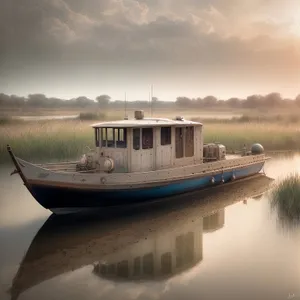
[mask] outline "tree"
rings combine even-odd
[[[234,108],[240,107],[241,101],[239,98],[233,98],[235,97],[228,99],[227,102],[228,106]]]
[[[43,94],[29,94],[28,97],[28,102],[27,100],[28,105],[36,107],[44,107],[46,104],[47,99],[45,95]]]
[[[111,99],[111,97],[107,95],[99,95],[101,96],[97,96],[96,99],[99,105],[99,106],[103,108],[108,106]]]
[[[244,103],[243,103],[245,108],[256,108],[262,105],[262,103],[263,97],[259,95],[250,95],[252,96],[248,96]]]
[[[85,106],[91,105],[95,102],[94,101],[84,96],[79,96],[81,97],[77,97],[75,100],[76,106],[81,107],[87,107]]]
[[[10,96],[3,93],[0,93],[0,106],[5,106],[5,105],[9,106],[10,102]]]
[[[176,101],[176,105],[180,107],[190,107],[191,103],[191,99],[190,99],[186,97],[177,97]]]
[[[282,98],[280,94],[278,93],[271,93],[267,95],[264,98],[264,104],[269,107],[269,106],[274,107],[279,106],[282,102]]]
[[[217,104],[218,100],[216,97],[209,95],[211,96],[206,96],[203,100],[204,107],[205,106],[209,106],[207,107],[214,106]]]

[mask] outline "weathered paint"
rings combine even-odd
[[[185,180],[178,182],[150,188],[103,190],[90,190],[72,189],[46,186],[32,185],[33,194],[37,201],[44,207],[48,209],[55,208],[86,207],[96,207],[120,205],[125,205],[130,203],[147,201],[183,193],[197,189],[201,189],[206,187],[211,186],[211,176],[202,176],[202,177]],[[237,179],[253,175],[259,172],[265,164],[261,162],[247,167],[235,170],[234,174]],[[231,181],[233,172],[220,172],[214,176],[215,180],[215,184],[221,183],[222,176],[225,182]]]
[[[83,189],[97,188],[106,189],[134,188],[139,186],[144,187],[148,185],[154,186],[168,184],[176,180],[179,181],[189,179],[199,178],[214,173],[232,171],[260,163],[264,163],[267,158],[263,155],[257,155],[255,156],[249,156],[208,163],[203,163],[195,165],[188,165],[179,167],[147,172],[119,173],[87,173],[50,171],[20,159],[17,159],[20,164],[22,172],[29,182],[32,183],[36,181],[44,182],[44,184],[56,186],[62,185],[72,187],[79,187]]]

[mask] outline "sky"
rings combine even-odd
[[[59,97],[68,99],[73,97],[86,96],[94,99],[97,95],[108,94],[115,100],[122,100],[126,91],[127,100],[148,100],[151,83],[153,86],[153,95],[162,100],[175,100],[177,96],[202,97],[213,95],[220,99],[278,92],[284,97],[295,98],[300,92],[300,4],[298,0],[109,0],[0,0],[0,92],[25,96],[31,93],[42,93],[49,97]]]

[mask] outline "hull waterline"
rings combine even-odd
[[[222,183],[222,178],[225,184],[228,182],[232,181],[232,172],[228,172],[223,174],[218,174],[214,176],[215,182],[213,185],[211,182],[211,176],[204,176],[199,178],[191,179],[156,187],[121,190],[89,190],[73,189],[51,186],[32,185],[31,187],[35,199],[45,208],[49,209],[58,214],[63,213],[73,213],[85,208],[96,208],[116,206],[122,206],[130,204],[143,203],[158,199],[188,192],[202,189]],[[265,163],[259,163],[239,170],[235,170],[235,178],[236,180],[254,175],[260,172],[264,164]]]

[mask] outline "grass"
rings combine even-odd
[[[65,160],[77,158],[85,151],[85,146],[93,147],[94,138],[92,129],[89,122],[66,120],[50,121],[26,122],[21,125],[17,124],[11,125],[13,124],[5,125],[0,127],[0,162],[7,162],[9,159],[6,148],[6,144],[10,144],[15,154],[20,157],[31,161],[36,162],[47,160]]]
[[[19,119],[16,120],[14,119],[10,116],[0,116],[0,126],[6,125],[14,123],[19,123],[19,124],[24,122],[23,120]]]
[[[6,149],[6,145],[10,144],[17,156],[33,162],[45,160],[62,160],[78,158],[85,150],[85,145],[94,148],[94,133],[90,125],[91,121],[76,119],[78,120],[59,120],[37,121],[13,122],[9,121],[0,123],[0,162],[3,163],[9,160]],[[245,143],[249,149],[253,143],[261,143],[267,151],[282,150],[298,150],[300,147],[300,130],[298,125],[292,123],[283,125],[277,122],[224,122],[219,120],[214,122],[204,122],[204,126],[203,130],[205,142],[220,142],[227,146],[228,153],[232,150],[241,150]],[[85,116],[83,119],[94,119],[94,115]],[[108,119],[119,119],[119,116],[113,116]]]
[[[83,121],[84,120],[104,120],[106,119],[106,115],[103,113],[84,112],[81,112],[78,117],[78,119]]]
[[[238,124],[230,123],[208,123],[203,129],[205,142],[213,141],[223,143],[229,151],[232,149],[242,149],[244,142],[249,149],[253,143],[260,143],[264,146],[265,150],[271,151],[278,150],[298,150],[300,146],[300,131],[298,125],[289,125],[283,126],[276,123],[268,124],[270,123],[242,123]]]
[[[285,113],[279,114],[275,113],[265,114],[256,113],[252,112],[252,113],[243,114],[239,116],[234,116],[230,117],[230,115],[224,115],[228,118],[219,118],[213,117],[207,118],[204,113],[201,118],[199,117],[194,117],[190,120],[208,123],[224,123],[228,124],[228,123],[232,124],[245,123],[268,123],[293,124],[300,123],[300,115],[293,113]]]
[[[289,222],[300,221],[300,173],[291,173],[280,181],[278,181],[274,188],[270,191],[271,201],[271,207],[277,209],[277,212],[280,219]]]

